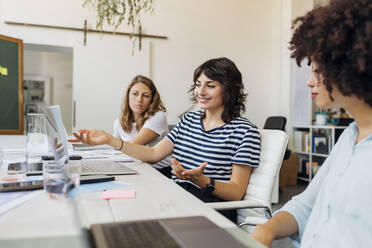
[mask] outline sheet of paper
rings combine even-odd
[[[0,193],[0,214],[2,214],[8,211],[13,208],[14,208],[27,201],[39,195],[44,191],[42,190],[38,190],[34,191],[29,191],[9,192],[4,192]]]
[[[101,150],[91,151],[93,150],[87,151],[71,151],[70,150],[69,155],[78,155],[82,156],[83,159],[103,159],[116,161],[125,162],[131,162],[136,161],[135,159],[119,151],[113,149],[111,150]]]
[[[112,191],[114,190],[110,190],[103,192],[101,197],[105,200],[114,199],[132,199],[136,198],[136,192],[133,190],[118,190]]]
[[[118,188],[130,185],[132,185],[132,183],[118,182],[101,182],[97,183],[93,183],[80,185],[79,188],[78,192],[76,191],[72,192],[71,195],[72,197],[76,196],[76,194],[82,194],[94,192],[104,191],[106,190]]]
[[[9,153],[20,154],[18,153],[22,154],[26,152],[26,149],[10,149],[4,148],[4,153]]]

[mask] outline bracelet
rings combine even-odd
[[[122,141],[124,140],[120,139],[121,143],[121,145],[119,149],[114,149],[120,151],[121,151],[121,150],[123,147],[124,142]]]

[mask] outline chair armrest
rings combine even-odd
[[[265,205],[264,203],[252,200],[243,200],[241,201],[234,201],[222,202],[218,202],[206,203],[208,206],[216,210],[228,210],[235,209],[254,208],[264,208],[271,212],[270,210],[270,206]]]
[[[244,221],[237,226],[241,227],[247,225],[251,226],[262,225],[268,221],[268,219],[260,217],[252,217],[248,216],[250,217],[246,217]]]

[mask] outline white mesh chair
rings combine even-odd
[[[216,210],[238,209],[238,222],[239,226],[248,225],[257,225],[265,223],[267,219],[271,217],[271,196],[273,191],[273,187],[281,166],[286,149],[288,140],[288,136],[284,131],[278,130],[259,129],[261,137],[261,146],[260,163],[258,167],[253,169],[246,192],[244,199],[240,201],[220,202],[206,204]]]

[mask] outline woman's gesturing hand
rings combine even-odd
[[[185,170],[179,162],[174,158],[173,157],[171,161],[172,163],[173,171],[176,176],[177,177],[183,180],[188,180],[200,186],[200,182],[202,182],[204,177],[203,172],[206,166],[207,166],[207,162],[202,163],[200,166],[194,169],[190,170]]]
[[[110,144],[113,138],[111,134],[106,133],[105,131],[101,130],[91,129],[93,130],[85,129],[81,129],[83,130],[79,130],[79,133],[75,133],[74,131],[73,135],[75,136],[75,139],[70,139],[67,141],[72,142],[81,142],[86,144],[93,145]]]

